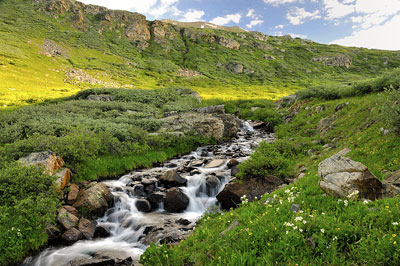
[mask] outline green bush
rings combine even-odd
[[[43,173],[43,169],[38,169],[34,167],[24,167],[18,163],[12,163],[0,169],[0,248],[2,251],[0,254],[0,265],[4,265],[22,259],[26,253],[37,249],[47,241],[47,235],[45,231],[46,226],[54,221],[58,201],[54,185],[54,178]]]
[[[248,160],[245,161],[239,166],[240,170],[239,177],[246,179],[255,178],[262,179],[270,175],[273,175],[282,178],[290,177],[293,172],[293,170],[289,167],[293,164],[287,156],[286,158],[286,154],[291,153],[291,148],[287,149],[286,147],[280,146],[282,149],[280,150],[276,144],[270,144],[266,142],[262,142]]]
[[[400,90],[398,89],[396,90],[392,88],[386,91],[384,96],[385,98],[384,105],[383,103],[382,109],[381,118],[389,128],[393,130],[396,134],[400,135]]]

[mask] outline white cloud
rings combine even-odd
[[[291,3],[300,2],[304,2],[301,0],[265,0],[263,1],[267,4],[270,4],[275,6]]]
[[[280,24],[282,25],[278,25],[273,28],[277,29],[282,29],[286,26],[284,25]]]
[[[233,22],[237,24],[240,22],[242,16],[238,13],[234,14],[229,14],[223,17],[216,17],[209,22],[217,25],[225,25],[231,22]]]
[[[253,20],[249,22],[251,23],[247,24],[246,25],[247,28],[251,28],[257,25],[259,25],[263,23],[265,21],[263,20],[257,19],[259,20]]]
[[[247,13],[246,17],[252,17],[254,15],[255,9],[249,9],[248,13]]]
[[[200,10],[190,9],[185,13],[184,13],[180,21],[185,22],[192,22],[199,21],[205,14],[205,12]]]
[[[307,39],[307,35],[298,34],[290,33],[288,34],[292,36],[292,38],[296,38]]]
[[[355,12],[355,7],[354,5],[350,5],[344,4],[340,2],[337,0],[323,0],[323,3],[325,7],[326,15],[326,19],[331,20],[342,18],[354,12]],[[349,1],[346,2],[349,3]]]
[[[400,50],[400,34],[396,34],[400,28],[400,15],[397,15],[383,25],[377,25],[367,29],[356,31],[350,36],[345,37],[341,39],[333,41],[332,43],[337,44],[348,46],[354,46],[370,48],[392,50]]]
[[[296,7],[296,8],[286,14],[286,17],[292,25],[298,25],[302,24],[307,20],[312,20],[321,18],[320,12],[321,11],[317,10],[313,12],[309,12],[307,11],[303,8]]]

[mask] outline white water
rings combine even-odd
[[[252,153],[252,148],[256,146],[263,140],[272,141],[273,135],[264,135],[254,130],[246,121],[237,138],[228,143],[215,146],[214,152],[209,152],[209,147],[200,148],[188,155],[178,159],[174,159],[169,162],[177,165],[176,169],[187,165],[192,160],[222,158],[227,160],[221,167],[207,169],[203,166],[197,168],[201,173],[191,176],[188,172],[180,175],[188,180],[186,187],[180,188],[191,199],[185,213],[171,214],[165,212],[162,205],[157,212],[147,213],[140,213],[135,206],[137,199],[132,192],[132,187],[128,186],[132,181],[132,177],[139,174],[161,173],[174,168],[159,167],[135,172],[122,176],[119,180],[105,182],[110,189],[114,197],[115,205],[107,211],[104,217],[97,219],[98,225],[106,227],[110,229],[111,236],[107,238],[81,241],[69,246],[61,248],[50,248],[45,250],[34,259],[31,265],[38,266],[57,266],[70,265],[71,261],[82,258],[92,258],[94,254],[119,254],[123,257],[131,256],[136,262],[148,246],[141,244],[139,240],[147,226],[160,224],[165,217],[178,219],[183,218],[194,221],[200,218],[206,211],[211,210],[217,206],[216,196],[231,179],[230,172],[226,163],[234,156],[240,162],[246,159]],[[213,191],[207,193],[206,178],[212,173],[217,173],[221,177],[219,186]],[[233,156],[224,156],[228,153]]]

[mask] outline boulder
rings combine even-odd
[[[81,240],[83,239],[83,235],[79,230],[75,228],[72,228],[63,233],[62,238],[63,239],[69,243],[73,243],[79,240]]]
[[[57,225],[54,225],[50,224],[46,227],[46,231],[49,240],[54,240],[58,238],[61,235],[62,231]]]
[[[236,116],[232,114],[226,114],[222,115],[217,115],[215,116],[221,119],[224,125],[224,131],[223,136],[226,138],[231,138],[235,136],[236,136],[239,127],[237,121]]]
[[[72,214],[68,212],[65,208],[62,208],[58,211],[57,220],[66,230],[68,230],[74,227],[78,224],[79,220],[79,218]]]
[[[235,177],[239,174],[240,170],[237,164],[235,167],[234,165],[231,169],[231,176]]]
[[[318,166],[318,172],[320,177],[319,186],[325,193],[335,197],[346,198],[354,198],[374,200],[380,197],[383,187],[381,182],[370,172],[366,166],[358,162],[353,161],[346,157],[343,157],[343,153],[339,153],[328,158],[321,162]]]
[[[228,210],[231,208],[236,208],[241,201],[241,197],[245,195],[250,202],[256,198],[260,199],[265,193],[270,193],[283,184],[282,180],[274,176],[269,176],[262,180],[256,179],[256,178],[241,180],[241,182],[233,182],[226,185],[225,187],[216,197],[220,204],[222,209]]]
[[[178,174],[176,170],[172,170],[168,171],[163,175],[160,177],[159,181],[164,184],[174,186],[182,186],[186,185],[187,181],[187,179],[183,178]]]
[[[226,66],[226,69],[230,71],[234,74],[239,74],[243,73],[244,69],[243,65],[242,65],[238,63],[231,63]]]
[[[208,106],[196,109],[196,113],[197,112],[205,114],[225,114],[225,106],[223,105],[215,105],[213,106]]]
[[[96,222],[83,218],[82,217],[79,221],[79,223],[77,229],[82,233],[86,240],[87,238],[88,240],[93,239],[94,236],[96,231]]]
[[[106,211],[109,207],[109,203],[110,203],[112,199],[112,195],[110,191],[104,183],[96,183],[89,188],[85,190],[81,190],[78,200],[74,203],[73,207],[80,209],[84,209],[85,212],[89,211],[88,215],[92,217],[103,216]]]
[[[68,213],[70,213],[76,216],[77,218],[79,215],[78,210],[72,206],[68,205],[65,205],[61,207],[63,208],[61,209],[65,209]]]
[[[70,180],[72,176],[72,172],[67,168],[66,168],[59,170],[56,174],[57,179],[56,181],[56,185],[57,189],[61,190],[65,188],[69,183]]]
[[[164,202],[166,197],[166,193],[164,192],[154,192],[147,196],[147,199],[151,204],[153,208],[154,209],[158,208],[160,203],[162,203]]]
[[[219,44],[227,48],[235,50],[239,50],[240,46],[240,43],[235,40],[223,37],[217,36],[217,40],[218,44]]]
[[[220,181],[217,176],[212,175],[207,177],[206,182],[207,194],[210,196],[215,196],[218,191],[217,190],[221,182]]]
[[[222,159],[215,159],[205,165],[205,168],[215,168],[220,167],[225,164],[226,160]]]
[[[133,189],[135,197],[136,196],[145,196],[146,194],[144,190],[144,185],[142,184],[139,184],[135,185]]]
[[[78,197],[79,191],[79,186],[75,184],[71,184],[69,188],[69,192],[68,194],[66,203],[70,205],[74,204]]]
[[[340,55],[330,56],[323,56],[315,58],[312,58],[312,62],[321,62],[325,65],[328,66],[339,67],[343,67],[350,68],[351,64],[352,66],[352,61],[348,56],[338,54]]]
[[[107,237],[111,235],[110,230],[110,228],[104,225],[98,225],[95,230],[95,235],[93,236],[98,237]]]
[[[56,171],[64,165],[64,162],[61,157],[56,155],[57,154],[51,151],[43,151],[45,152],[41,152],[31,153],[29,156],[18,159],[20,160],[18,161],[27,166],[43,166],[48,174],[52,175],[56,173]]]
[[[266,123],[262,121],[253,121],[250,124],[254,129],[258,130],[262,130],[268,133],[274,133],[274,128],[273,124],[269,123]]]
[[[181,114],[181,115],[168,117],[161,119],[165,122],[159,132],[168,132],[172,131],[174,132],[195,133],[202,136],[209,138],[213,138],[218,141],[222,141],[224,136],[224,125],[222,120],[210,114],[194,113]]]
[[[175,187],[168,190],[166,194],[165,200],[164,202],[165,210],[169,212],[175,212],[177,213],[182,212],[186,209],[189,204],[189,198],[183,193],[181,189]]]
[[[235,166],[239,165],[239,163],[237,159],[231,159],[228,163],[227,165],[229,169],[233,168]]]
[[[138,211],[143,212],[150,212],[151,210],[151,205],[149,201],[145,199],[137,199],[137,200],[135,204],[135,205],[138,210]]]

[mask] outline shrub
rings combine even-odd
[[[2,251],[0,254],[0,265],[4,265],[22,259],[27,252],[37,249],[47,241],[47,235],[45,231],[46,226],[54,221],[58,201],[54,186],[54,178],[43,173],[43,169],[38,169],[34,167],[24,167],[17,163],[12,163],[0,169],[0,248]]]
[[[382,109],[381,117],[388,127],[392,128],[396,134],[400,135],[400,90],[396,90],[392,88],[387,90],[384,95],[385,99]]]

